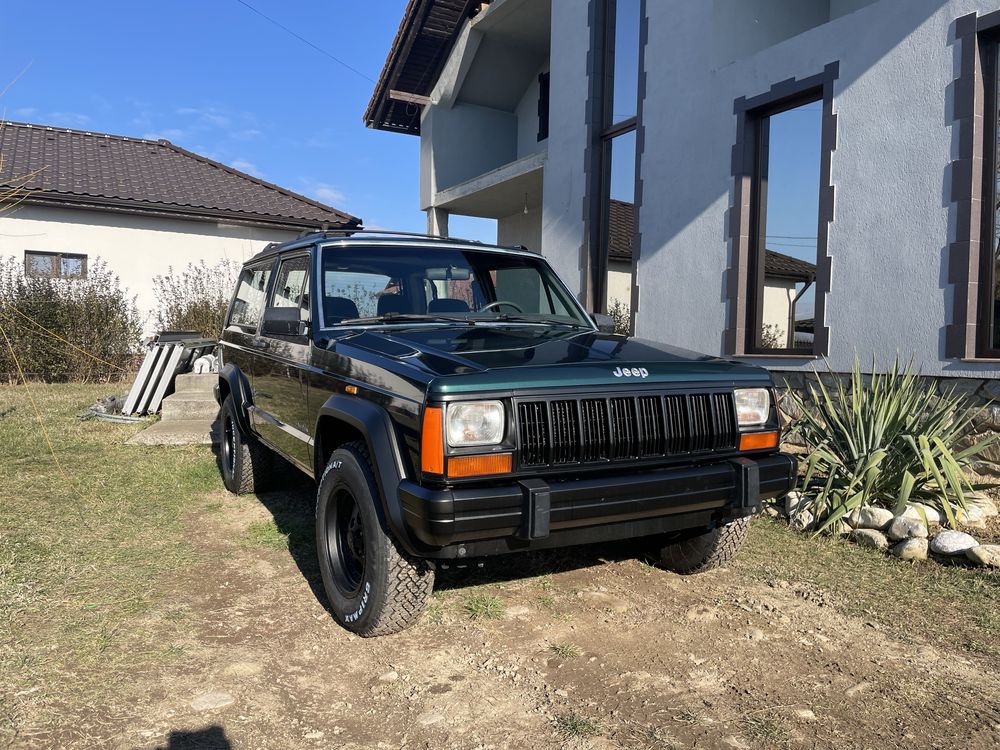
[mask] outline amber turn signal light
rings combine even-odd
[[[427,407],[424,412],[422,425],[421,446],[421,468],[424,473],[444,475],[443,411],[442,407]]]
[[[508,473],[512,470],[512,453],[501,453],[497,454],[451,457],[448,462],[448,478],[465,478],[477,476],[484,476]]]
[[[779,436],[778,432],[761,432],[757,433],[750,433],[741,435],[739,447],[739,451],[748,451],[777,448],[779,443]]]

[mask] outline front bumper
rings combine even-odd
[[[741,458],[700,465],[559,481],[532,479],[484,487],[443,489],[430,489],[404,479],[399,489],[407,530],[427,549],[421,552],[431,558],[473,557],[529,549],[608,541],[711,526],[752,513],[762,499],[787,493],[795,484],[796,461],[793,456],[779,453],[754,459]]]

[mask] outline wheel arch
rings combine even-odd
[[[225,365],[219,372],[218,397],[220,408],[228,396],[233,396],[236,408],[236,420],[239,428],[245,437],[252,434],[249,418],[247,412],[247,406],[252,405],[252,397],[249,383],[244,373],[234,364],[230,363]]]
[[[379,495],[376,511],[387,528],[408,552],[417,554],[415,543],[405,526],[398,489],[401,481],[406,477],[406,471],[392,419],[386,410],[373,403],[344,395],[336,394],[329,397],[319,410],[314,440],[314,471],[318,482],[321,478],[331,454],[342,445],[355,441],[363,441],[368,448]]]

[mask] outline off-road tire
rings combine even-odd
[[[362,442],[350,442],[332,452],[319,484],[316,513],[317,551],[322,580],[332,613],[345,628],[364,637],[387,635],[404,630],[418,621],[433,590],[434,568],[428,561],[412,558],[401,549],[388,531],[381,515],[379,495],[367,446]],[[338,515],[337,502],[353,504],[357,511],[351,521],[360,522],[364,558],[361,572],[354,568],[354,578],[361,577],[355,591],[349,584],[352,576],[343,572],[345,566],[337,550],[338,529],[343,512]]]
[[[734,559],[747,537],[750,523],[750,517],[737,519],[704,533],[666,545],[660,549],[659,556],[662,566],[681,574],[696,574],[726,565]]]
[[[218,454],[218,465],[226,488],[236,495],[250,494],[261,491],[265,486],[267,476],[273,464],[273,453],[253,436],[245,436],[239,426],[237,415],[237,407],[231,394],[224,400],[220,413],[220,442]]]

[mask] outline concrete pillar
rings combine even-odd
[[[426,210],[427,216],[427,234],[447,237],[449,234],[448,222],[449,224],[449,211],[435,207],[431,207]]]

